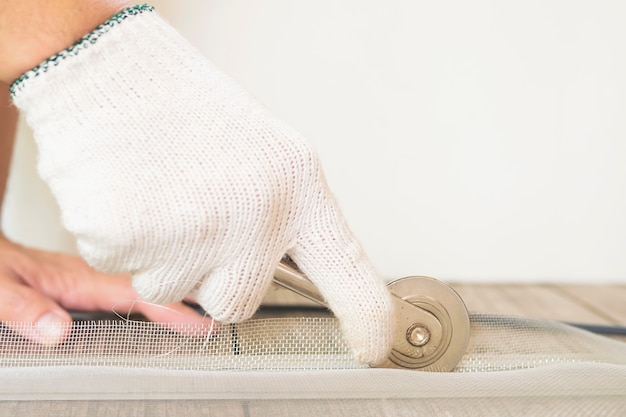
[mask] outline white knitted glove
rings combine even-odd
[[[147,300],[165,304],[192,295],[210,315],[219,321],[234,322],[249,318],[257,309],[270,284],[278,262],[286,252],[319,289],[342,324],[345,338],[361,362],[375,364],[386,358],[390,348],[393,322],[390,296],[347,227],[327,187],[315,152],[301,136],[271,115],[203,57],[147,6],[136,6],[119,13],[75,45],[27,73],[11,86],[15,103],[25,114],[35,133],[40,152],[40,173],[50,186],[61,207],[65,226],[77,237],[80,252],[89,263],[104,272],[131,271],[136,290]]]

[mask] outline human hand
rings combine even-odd
[[[386,359],[392,344],[393,315],[390,295],[347,226],[325,181],[316,153],[300,135],[275,118],[214,67],[155,14],[138,6],[97,29],[83,42],[22,77],[13,86],[14,102],[23,110],[34,129],[40,152],[40,171],[60,203],[66,228],[76,235],[82,256],[97,269],[111,272],[131,271],[136,291],[147,300],[162,303],[178,301],[190,295],[217,321],[235,322],[247,319],[257,310],[281,258],[287,253],[320,291],[339,320],[346,340],[360,362],[375,364]]]
[[[130,313],[138,313],[153,321],[161,322],[176,329],[176,322],[197,323],[195,327],[186,326],[186,329],[193,329],[195,335],[208,335],[212,328],[212,320],[198,314],[192,308],[178,302],[164,307],[142,301],[132,287],[130,275],[126,274],[109,275],[96,271],[80,258],[69,255],[44,251],[25,247],[12,242],[0,236],[0,321],[38,343],[53,345],[60,343],[66,338],[72,318],[66,310],[89,311],[112,311],[121,316],[125,316]],[[26,322],[37,323],[36,332],[27,330],[19,324]]]

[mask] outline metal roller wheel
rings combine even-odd
[[[414,276],[399,279],[389,283],[388,287],[394,296],[397,319],[393,349],[388,361],[380,366],[431,371],[452,371],[463,357],[469,341],[470,329],[469,314],[460,296],[448,285],[433,278],[421,276]]]

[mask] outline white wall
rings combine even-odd
[[[389,278],[412,274],[426,274],[453,281],[529,281],[626,282],[626,189],[626,166],[622,162],[626,153],[626,56],[624,52],[626,3],[620,0],[592,1],[558,0],[496,1],[348,0],[336,1],[250,0],[188,1],[161,0],[152,3],[205,54],[272,110],[307,136],[319,150],[331,185],[349,221],[383,275]],[[46,237],[40,225],[35,236],[29,231],[40,215],[9,207],[4,223],[16,238],[52,243],[66,239]],[[15,207],[25,192],[39,192],[33,182],[12,179],[8,205]],[[47,219],[53,236],[57,228]]]

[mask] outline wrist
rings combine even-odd
[[[63,0],[52,2],[41,0],[4,1],[0,8],[0,80],[7,82],[12,82],[25,72],[39,64],[49,57],[69,47],[104,21],[133,3],[127,0]]]

